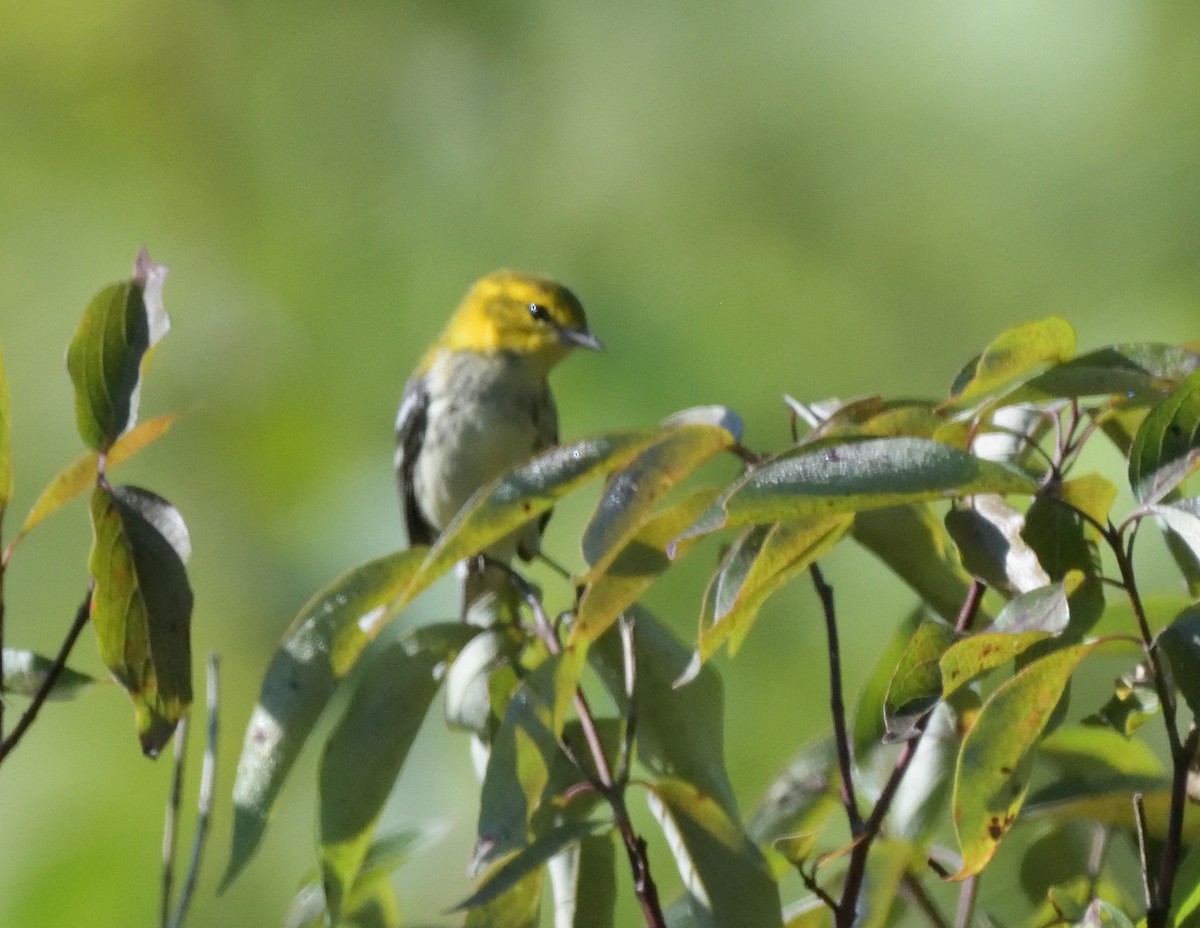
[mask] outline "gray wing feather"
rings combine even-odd
[[[414,475],[417,458],[420,452],[427,428],[429,397],[422,377],[413,377],[406,384],[396,422],[396,441],[395,470],[403,515],[410,544],[432,544],[438,534],[437,529],[428,522],[422,513],[415,494]]]

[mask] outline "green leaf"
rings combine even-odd
[[[6,695],[12,694],[28,697],[33,697],[43,684],[54,662],[48,658],[27,650],[4,648],[2,657],[3,691]],[[72,699],[83,689],[97,682],[95,678],[64,666],[48,695],[49,699],[64,700]]]
[[[1112,696],[1096,713],[1085,718],[1084,723],[1089,725],[1108,726],[1127,737],[1131,735],[1160,711],[1160,705],[1157,691],[1150,681],[1146,668],[1140,664],[1135,670],[1117,679]]]
[[[909,873],[916,862],[924,863],[924,857],[918,848],[907,842],[883,839],[872,846],[868,860],[864,894],[860,902],[861,909],[856,915],[854,923],[857,928],[882,928],[891,922],[889,917],[896,905],[903,879]]]
[[[575,845],[549,860],[548,867],[554,893],[555,925],[564,928],[614,928],[617,895],[616,849],[611,829],[605,834],[584,837]]]
[[[583,581],[587,584],[577,608],[569,639],[570,643],[595,641],[608,629],[621,613],[635,602],[657,577],[691,548],[697,539],[680,542],[667,554],[671,542],[711,504],[717,491],[713,489],[702,489],[694,492],[644,523],[633,538],[600,574],[590,571]]]
[[[945,518],[946,529],[958,547],[963,564],[972,575],[1009,597],[1044,585],[1050,582],[1035,553],[1020,535],[1026,523],[1024,516],[1001,498],[993,495],[982,495],[973,498],[968,505],[956,506],[948,511]]]
[[[428,549],[417,547],[387,555],[347,572],[313,597],[304,607],[289,628],[271,660],[246,731],[233,792],[234,818],[231,856],[221,886],[226,887],[246,865],[259,844],[275,799],[304,743],[333,692],[337,681],[352,669],[362,651],[383,626],[394,600],[405,590]]]
[[[752,626],[762,606],[771,595],[833,548],[849,527],[853,517],[848,514],[812,516],[766,526],[756,526],[743,534],[727,553],[709,588],[712,595],[707,596],[699,633],[698,651],[701,661],[707,661],[727,639],[731,655],[735,653]]]
[[[942,696],[942,678],[939,661],[948,648],[960,637],[954,629],[940,622],[923,622],[916,630],[893,674],[884,703],[885,740],[889,742],[908,740],[919,735],[920,731],[916,726],[917,721],[934,707]]]
[[[710,425],[694,424],[673,426],[608,479],[598,506],[582,536],[582,554],[595,573],[603,572],[637,534],[647,516],[669,491],[706,461],[733,444],[736,438],[724,428]]]
[[[1154,505],[1147,508],[1156,518],[1163,531],[1168,548],[1188,585],[1188,589],[1194,599],[1200,595],[1200,496],[1173,501],[1168,504]]]
[[[782,928],[781,906],[778,887],[762,855],[718,801],[693,784],[675,779],[663,779],[646,785],[651,792],[650,801],[651,811],[659,821],[684,883],[693,917],[699,925],[751,928]]]
[[[549,859],[585,838],[612,827],[611,823],[601,821],[585,820],[568,822],[541,835],[489,871],[479,883],[471,896],[454,906],[452,911],[460,911],[486,905],[507,892],[532,873],[542,871]]]
[[[134,701],[136,727],[143,752],[153,758],[168,740],[191,702],[190,625],[193,599],[184,564],[191,550],[187,530],[179,513],[169,503],[148,491],[129,486],[110,486],[102,483],[93,491],[91,509],[94,539],[89,566],[94,585],[90,615],[103,661]]]
[[[919,607],[913,610],[896,626],[883,652],[859,693],[851,732],[854,752],[860,763],[866,763],[871,753],[883,744],[885,734],[884,713],[884,703],[895,672],[925,614],[925,610]]]
[[[161,293],[167,267],[153,264],[144,250],[139,255],[131,279],[103,288],[93,299],[86,310],[68,348],[67,365],[74,386],[77,427],[84,442],[95,451],[104,452],[135,422],[144,356],[169,329],[169,321],[162,306]]]
[[[1111,783],[1115,778],[1138,778],[1144,780],[1159,780],[1163,774],[1162,763],[1152,748],[1142,740],[1127,737],[1111,729],[1082,724],[1078,725],[1062,725],[1044,738],[1039,746],[1040,753],[1060,769],[1064,777],[1073,780],[1089,779]]]
[[[686,685],[674,686],[690,662],[691,652],[645,610],[635,607],[626,615],[633,619],[637,709],[636,744],[638,759],[656,775],[684,779],[714,798],[732,818],[737,815],[733,790],[726,771],[724,754],[723,685],[714,667],[706,664]],[[589,656],[622,712],[627,711],[622,646],[616,629],[612,629],[594,643]]]
[[[982,632],[960,641],[946,651],[940,662],[944,697],[948,697],[962,687],[986,672],[1009,662],[1027,651],[1034,645],[1052,637],[1051,633],[1044,631],[1032,631],[1021,633],[999,632]]]
[[[1176,891],[1173,897],[1174,906],[1171,913],[1170,925],[1174,928],[1181,928],[1194,925],[1196,917],[1200,912],[1200,845],[1193,845],[1183,858],[1176,875]]]
[[[819,443],[803,446],[756,468],[735,483],[685,535],[703,534],[725,527],[860,511],[987,493],[1033,494],[1037,488],[1031,479],[1007,466],[981,459],[947,445],[917,438],[880,438],[841,443]]]
[[[883,562],[921,598],[935,612],[947,621],[955,621],[968,593],[972,579],[963,569],[945,528],[930,504],[914,504],[856,513],[852,531],[854,539]]]
[[[1080,511],[1098,525],[1107,525],[1112,507],[1118,495],[1118,490],[1115,484],[1098,474],[1086,474],[1080,477],[1063,482],[1059,489],[1059,498],[1070,506]]]
[[[1065,581],[1072,570],[1083,574],[1082,582],[1072,577],[1067,587],[1070,623],[1065,633],[1069,640],[1081,640],[1092,628],[1104,612],[1104,592],[1100,558],[1092,527],[1079,515],[1055,500],[1039,496],[1027,511],[1022,536],[1034,551],[1051,582]]]
[[[955,879],[963,879],[980,872],[992,857],[1002,837],[1012,827],[1027,792],[1034,747],[1057,704],[1072,673],[1098,642],[1061,649],[1034,661],[999,687],[985,703],[964,739],[956,770],[953,800],[954,822],[962,853],[962,865]]]
[[[749,820],[748,833],[758,846],[770,844],[789,835],[817,835],[825,824],[841,807],[838,791],[838,776],[836,749],[832,739],[825,739],[802,750],[772,782]]]
[[[1183,612],[1166,628],[1158,635],[1155,646],[1166,655],[1170,663],[1172,679],[1192,711],[1194,718],[1200,711],[1200,606],[1193,606]]]
[[[1130,789],[1125,783],[1117,790],[1074,780],[1069,784],[1071,792],[1060,789],[1042,789],[1033,794],[1022,811],[1022,818],[1078,821],[1112,827],[1131,833],[1137,829]],[[1148,834],[1153,840],[1160,841],[1166,837],[1170,813],[1171,799],[1169,786],[1165,783],[1160,789],[1141,789],[1145,808]],[[1182,841],[1189,846],[1200,839],[1200,816],[1185,815]]]
[[[375,657],[357,684],[352,699],[322,752],[318,787],[321,858],[326,906],[335,923],[345,900],[356,881],[386,801],[436,693],[446,665],[477,631],[471,626],[457,623],[422,626],[391,644]]]
[[[18,539],[28,534],[33,528],[68,502],[89,489],[95,483],[99,461],[99,453],[89,452],[73,462],[56,475],[38,497],[20,529]],[[167,432],[181,414],[174,413],[160,416],[138,425],[121,436],[109,450],[107,457],[107,473]]]
[[[11,401],[7,376],[2,353],[0,353],[0,518],[4,514],[13,491],[13,477],[11,453]]]
[[[659,432],[627,432],[597,436],[550,449],[498,478],[477,491],[439,536],[395,608],[402,608],[456,563],[485,549],[551,508],[557,500],[600,474],[620,468],[661,437]]]
[[[1015,326],[1003,332],[987,346],[981,355],[965,368],[953,386],[952,395],[956,405],[1000,389],[1019,379],[1026,379],[1045,365],[1068,360],[1075,352],[1076,339],[1074,331],[1068,322],[1058,317],[1051,316],[1044,319]]]
[[[1186,378],[1174,391],[1149,412],[1135,436],[1129,459],[1129,481],[1138,500],[1144,503],[1155,503],[1180,484],[1200,463],[1200,369]]]
[[[530,872],[519,882],[497,898],[469,910],[463,928],[537,928],[539,921],[541,892],[545,868],[537,868]]]
[[[520,650],[520,633],[508,626],[498,626],[482,629],[462,650],[446,674],[445,690],[445,713],[448,726],[474,732],[490,742],[492,733],[499,720],[493,708],[492,691],[492,679],[498,673],[507,672],[513,675],[513,686],[516,682],[513,667]]]
[[[1081,920],[1076,923],[1077,928],[1134,928],[1134,923],[1127,915],[1114,905],[1096,897],[1089,902]]]

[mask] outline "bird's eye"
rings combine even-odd
[[[544,305],[537,303],[531,303],[528,308],[531,315],[534,319],[542,322],[549,321],[551,317],[548,309]]]

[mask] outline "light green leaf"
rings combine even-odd
[[[12,694],[28,697],[33,697],[43,684],[54,662],[48,658],[27,650],[4,648],[2,657],[3,691],[6,695]],[[49,699],[64,700],[72,699],[83,689],[97,682],[95,678],[64,666],[48,695]]]
[[[593,437],[550,449],[498,478],[477,491],[439,536],[396,607],[401,608],[460,560],[484,550],[551,508],[557,500],[595,477],[622,467],[662,435],[657,432],[625,432]]]
[[[469,910],[463,928],[538,928],[539,923],[541,892],[545,869],[537,868],[526,874],[524,878],[497,898]]]
[[[1111,783],[1115,777],[1160,780],[1163,774],[1162,764],[1157,754],[1145,741],[1127,737],[1111,729],[1081,724],[1060,726],[1042,740],[1039,746],[1040,753],[1058,767],[1067,779],[1103,781]]]
[[[873,844],[867,863],[867,873],[863,897],[860,903],[862,907],[855,920],[855,928],[881,928],[890,923],[889,917],[896,905],[902,881],[915,862],[924,863],[925,857],[918,848],[907,842],[883,839]]]
[[[1131,735],[1161,710],[1157,691],[1149,679],[1147,670],[1142,664],[1130,672],[1117,679],[1112,696],[1098,711],[1083,720],[1085,724],[1109,727],[1127,737]]]
[[[18,539],[28,534],[33,528],[68,502],[89,489],[95,482],[100,458],[97,452],[89,452],[73,462],[55,476],[38,497],[20,529]],[[107,453],[107,473],[162,436],[180,417],[180,413],[161,415],[138,425],[121,436]]]
[[[1020,633],[1000,632],[983,632],[972,635],[949,648],[941,658],[940,667],[943,684],[943,697],[948,697],[965,685],[986,672],[1009,662],[1022,654],[1034,645],[1053,636],[1044,630]]]
[[[459,623],[424,626],[413,630],[378,653],[358,682],[351,701],[322,752],[318,788],[321,861],[327,909],[335,924],[367,854],[380,814],[438,689],[444,668],[478,630],[468,625]]]
[[[510,890],[531,873],[543,871],[549,859],[582,840],[613,826],[609,822],[586,820],[568,822],[542,834],[490,870],[478,884],[471,896],[454,906],[452,911],[463,911],[488,904]]]
[[[451,666],[445,681],[445,713],[448,726],[474,732],[490,742],[490,734],[499,721],[494,712],[491,687],[494,674],[505,671],[516,674],[512,669],[520,650],[520,633],[510,626],[496,626],[482,629],[462,650]]]
[[[883,653],[875,665],[859,693],[851,731],[854,753],[861,764],[865,764],[871,753],[882,744],[885,736],[884,713],[884,703],[895,671],[909,645],[911,639],[925,616],[925,610],[917,607],[898,623],[889,640]]]
[[[165,266],[152,264],[144,250],[139,255],[131,279],[101,289],[88,306],[68,348],[67,365],[74,386],[77,427],[84,442],[95,451],[104,452],[134,423],[137,414],[138,396],[144,357],[170,326],[160,299],[166,271]]]
[[[956,768],[953,802],[955,827],[962,852],[962,865],[955,879],[964,879],[980,872],[992,857],[1000,841],[1014,823],[1026,795],[1035,746],[1072,673],[1099,642],[1061,649],[1032,662],[1000,687],[986,701],[964,739]]]
[[[1069,783],[1070,791],[1043,789],[1030,796],[1022,812],[1022,818],[1078,821],[1107,826],[1134,834],[1137,827],[1129,785],[1123,783],[1116,789],[1098,784],[1076,781]],[[1161,788],[1141,790],[1146,813],[1147,833],[1154,841],[1165,839],[1169,822],[1171,801],[1169,785],[1164,783]],[[1183,829],[1183,842],[1186,847],[1200,840],[1200,816],[1185,815]]]
[[[697,490],[644,523],[633,538],[600,574],[590,571],[584,578],[586,587],[578,606],[568,642],[594,641],[606,631],[623,611],[634,603],[655,579],[694,545],[694,541],[684,541],[675,546],[668,555],[667,550],[670,543],[710,505],[717,491],[712,488]]]
[[[885,740],[889,742],[908,740],[919,735],[916,722],[934,707],[942,696],[942,676],[938,662],[947,649],[955,643],[959,636],[954,629],[940,622],[923,622],[916,630],[894,671],[884,703]]]
[[[857,513],[851,530],[855,540],[884,563],[919,596],[921,600],[943,619],[953,622],[961,609],[971,584],[971,578],[963,569],[945,527],[931,505],[922,503],[908,506],[897,506]],[[980,617],[986,617],[987,611],[980,609]]]
[[[736,438],[724,428],[710,425],[692,424],[672,427],[609,478],[596,510],[584,531],[582,542],[582,554],[594,573],[602,573],[637,534],[647,516],[669,491],[706,461],[733,444]]]
[[[1156,503],[1181,483],[1200,463],[1200,369],[1186,378],[1174,391],[1149,412],[1135,436],[1129,457],[1129,482],[1139,502]]]
[[[636,607],[626,614],[634,620],[634,649],[637,689],[636,749],[639,760],[657,775],[684,779],[714,798],[732,818],[737,815],[733,790],[726,771],[724,754],[723,685],[714,667],[706,664],[686,685],[674,686],[689,664],[692,653],[646,611]],[[590,657],[617,704],[626,712],[624,662],[618,629],[612,629],[593,644]]]
[[[1020,379],[1026,379],[1048,364],[1066,361],[1075,353],[1076,339],[1074,331],[1068,322],[1058,317],[1051,316],[1044,319],[1015,326],[1003,332],[987,346],[981,355],[965,368],[951,390],[955,405],[998,390]]]
[[[719,802],[693,784],[675,779],[663,779],[646,785],[651,792],[649,799],[652,812],[659,821],[684,883],[693,917],[700,926],[737,926],[744,928],[782,928],[781,906],[777,884],[761,854]]]
[[[841,807],[838,791],[839,778],[835,745],[831,737],[803,749],[772,782],[749,820],[747,831],[754,842],[760,846],[768,845],[788,835],[817,835],[825,824]]]
[[[0,353],[0,518],[4,513],[13,491],[13,475],[11,453],[11,401],[7,376],[2,353]]]
[[[428,549],[417,547],[387,555],[347,572],[313,597],[303,608],[285,634],[270,663],[246,731],[233,792],[234,818],[231,856],[221,886],[227,886],[246,865],[259,844],[276,797],[301,748],[333,692],[336,682],[352,669],[362,651],[382,627],[394,600],[405,590]]]
[[[99,485],[93,492],[91,506],[94,541],[88,566],[94,583],[91,614],[102,660],[134,701],[136,726],[143,753],[156,756],[191,703],[190,625],[193,599],[184,564],[191,550],[186,528],[179,513],[163,499],[137,487]]]
[[[709,589],[714,595],[707,597],[699,633],[698,650],[701,661],[708,660],[725,641],[729,642],[730,653],[734,654],[750,630],[762,606],[771,595],[833,548],[850,526],[853,516],[848,513],[824,516],[815,516],[753,528],[735,543],[725,557]]]
[[[882,438],[845,442],[819,442],[801,447],[756,468],[735,483],[685,535],[704,534],[724,527],[780,521],[811,516],[863,511],[985,493],[1033,494],[1037,488],[1030,478],[1002,464],[983,460],[947,445],[918,438]]]
[[[1197,916],[1200,912],[1200,845],[1193,844],[1183,858],[1176,875],[1176,891],[1173,897],[1173,905],[1170,924],[1173,928],[1182,928],[1195,925]]]
[[[1118,495],[1118,490],[1115,484],[1098,474],[1086,474],[1080,477],[1063,482],[1059,489],[1059,499],[1083,513],[1098,525],[1103,526],[1107,524],[1112,507]]]
[[[616,849],[611,826],[608,833],[584,837],[575,845],[551,859],[548,863],[555,903],[554,907],[556,928],[614,928],[617,896]]]

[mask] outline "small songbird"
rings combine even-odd
[[[545,277],[501,269],[482,278],[472,286],[439,338],[429,349],[406,384],[397,419],[395,469],[410,544],[431,544],[478,488],[558,441],[557,413],[548,382],[549,371],[575,348],[602,350],[602,344],[590,333],[582,304],[568,288]],[[463,575],[463,618],[486,625],[497,615],[496,598],[512,585],[502,570],[475,557],[460,565]],[[491,561],[506,564],[516,555],[528,560],[537,554],[547,514],[483,551]]]

